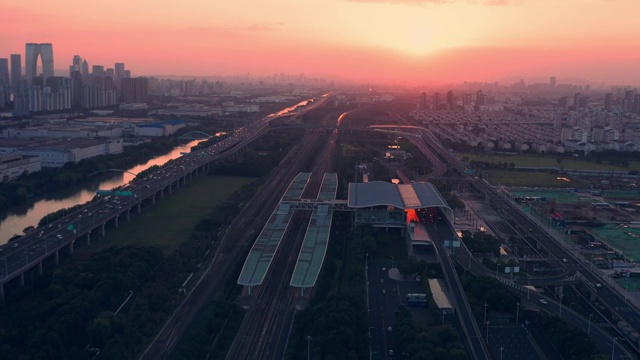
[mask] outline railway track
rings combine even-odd
[[[288,184],[299,171],[306,152],[308,153],[311,143],[319,138],[319,132],[309,131],[269,176],[262,187],[270,191],[259,191],[228,227],[210,264],[192,290],[187,295],[158,334],[140,357],[140,359],[158,360],[168,358],[204,306],[214,299],[219,290],[223,287],[227,277],[220,275],[233,273],[236,265],[241,262],[248,249],[262,227],[286,190]]]
[[[227,356],[227,360],[254,359],[281,359],[285,351],[285,346],[290,326],[293,319],[296,292],[295,288],[289,286],[289,281],[295,267],[298,253],[301,247],[311,215],[310,211],[297,210],[292,217],[291,224],[283,236],[283,244],[274,256],[273,262],[265,281],[256,292],[253,305],[247,314],[232,346]],[[314,162],[311,178],[300,198],[315,199],[319,192],[324,174],[331,171],[335,152],[335,144],[338,134],[335,130],[330,136],[320,155]],[[310,141],[306,144],[311,147],[316,145]]]

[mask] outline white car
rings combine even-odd
[[[540,303],[544,304],[548,304],[548,302],[544,299],[540,299]]]

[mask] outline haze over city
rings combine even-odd
[[[640,359],[640,43],[639,0],[210,0],[0,1],[0,359],[145,360],[194,359],[258,360],[439,360]]]
[[[640,25],[635,18],[640,6],[637,0],[601,0],[532,1],[514,0],[404,0],[329,0],[320,2],[287,0],[266,2],[247,0],[232,2],[190,1],[186,2],[164,1],[160,4],[149,0],[103,2],[92,0],[79,5],[73,1],[31,1],[19,4],[1,0],[0,13],[5,14],[1,31],[0,54],[20,52],[27,42],[55,43],[54,57],[57,64],[66,64],[77,52],[92,63],[125,62],[140,75],[185,75],[194,76],[244,74],[268,75],[276,72],[301,73],[370,81],[413,84],[450,83],[464,81],[499,81],[513,78],[555,75],[559,78],[578,78],[610,84],[640,84],[640,74],[633,70],[640,59]]]

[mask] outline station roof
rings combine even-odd
[[[290,184],[282,199],[283,200],[299,200],[310,179],[311,173],[304,173],[300,172],[294,179]]]
[[[316,200],[335,200],[337,192],[338,182],[337,173],[325,173],[324,175],[322,184],[318,195]]]
[[[285,231],[291,219],[293,211],[287,206],[280,205],[272,214],[267,223],[259,235],[246,259],[237,283],[246,286],[259,285],[263,282],[264,278],[274,256],[280,244]]]
[[[403,209],[415,209],[433,207],[443,207],[451,209],[435,187],[430,183],[393,184],[379,181],[364,183],[350,183],[348,194],[348,206],[352,208],[361,208],[379,206],[392,206]]]
[[[329,237],[332,219],[332,211],[328,209],[328,205],[320,205],[319,208],[313,210],[311,217],[296,264],[290,283],[294,287],[313,287],[315,284],[323,263],[329,241]]]

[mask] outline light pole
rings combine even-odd
[[[307,336],[306,338],[308,343],[307,360],[310,360],[310,346],[311,336]]]
[[[575,302],[571,302],[570,304],[570,308],[572,311],[572,307],[574,303],[575,305]]]
[[[627,273],[626,281],[625,292],[625,300],[628,300],[628,295],[629,281],[630,275],[631,274]]]
[[[614,337],[612,349],[611,358],[613,360],[615,359],[615,347],[617,339],[617,337]]]
[[[558,316],[562,317],[562,293],[560,296],[560,302],[559,300],[560,306],[560,314],[559,312]]]
[[[391,260],[391,268],[394,268],[394,256],[390,256]]]
[[[503,354],[504,346],[501,346],[500,349],[500,360],[504,359],[503,358]]]
[[[520,302],[516,303],[517,307],[516,322],[517,325],[519,322],[519,309],[520,303],[518,303]]]
[[[486,322],[486,341],[488,345],[489,339],[489,326],[490,322],[488,322],[490,321]]]
[[[587,330],[588,335],[590,334],[591,320],[591,319],[593,315],[594,314],[590,314],[589,316],[588,323],[588,332]]]
[[[483,322],[486,326],[487,322],[486,318],[487,314],[487,309],[488,305],[486,302],[484,305],[484,318]]]
[[[446,310],[443,310],[442,313],[442,326],[444,326],[444,325]]]

